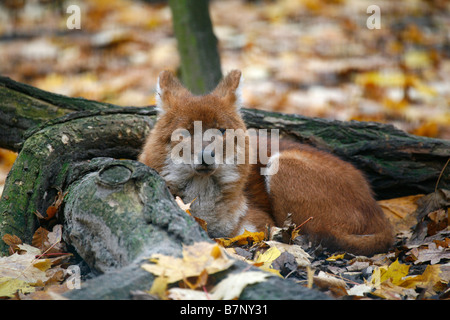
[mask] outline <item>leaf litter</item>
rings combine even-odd
[[[334,298],[345,299],[385,299],[389,300],[450,299],[450,228],[448,222],[449,199],[447,190],[438,189],[433,194],[412,196],[380,201],[382,209],[394,225],[397,238],[394,248],[389,252],[368,257],[355,255],[345,252],[328,252],[326,248],[314,247],[301,235],[301,229],[294,225],[288,218],[283,228],[273,228],[264,232],[250,232],[246,230],[242,235],[232,238],[215,239],[217,244],[209,244],[207,250],[199,249],[206,244],[194,244],[191,250],[205,251],[200,254],[197,262],[207,263],[214,260],[209,252],[214,248],[221,254],[217,257],[229,256],[247,262],[250,266],[259,268],[262,272],[249,271],[233,274],[218,282],[208,280],[198,281],[201,277],[206,278],[219,270],[209,273],[204,264],[193,273],[189,273],[189,268],[183,264],[184,277],[179,271],[173,271],[171,258],[167,258],[169,263],[166,267],[160,268],[154,266],[150,271],[166,279],[164,287],[158,298],[169,299],[237,299],[244,288],[252,282],[254,272],[256,281],[266,281],[264,275],[295,279],[299,285],[323,291]],[[194,276],[198,278],[191,282],[202,285],[187,285],[185,281],[169,288],[168,283]],[[224,287],[233,294],[218,294]],[[159,256],[155,256],[153,261],[158,261]],[[233,287],[228,287],[228,278]],[[224,270],[229,264],[223,264]]]
[[[155,276],[152,288],[140,294],[158,299],[237,299],[248,285],[264,281],[271,276],[294,279],[299,285],[323,291],[336,299],[450,299],[450,229],[448,221],[449,194],[447,190],[437,189],[435,193],[380,201],[380,205],[394,226],[397,237],[396,243],[391,251],[370,257],[356,256],[346,252],[330,252],[319,246],[313,246],[301,234],[301,229],[288,218],[282,228],[273,227],[263,232],[246,231],[237,237],[215,239],[216,243],[200,242],[182,248],[182,257],[177,257],[155,254],[141,267]],[[23,244],[19,236],[5,235],[2,240],[10,246],[11,256],[0,258],[0,297],[19,299],[60,299],[67,288],[64,286],[66,262],[69,255],[62,241],[62,226],[57,224],[49,231],[41,226],[35,231],[31,245]],[[225,278],[222,272],[229,270],[237,258],[249,264],[249,268],[239,272],[230,272]],[[190,208],[178,200],[179,205],[187,212]]]
[[[61,298],[60,294],[68,290],[63,284],[67,274],[65,263],[72,255],[66,251],[64,243],[62,241],[62,225],[56,224],[51,232],[41,227],[37,229],[33,236],[32,245],[27,244],[23,244],[20,238],[14,235],[5,234],[2,239],[10,248],[11,256],[0,257],[0,298],[29,299],[38,299]],[[53,295],[53,291],[58,293]]]

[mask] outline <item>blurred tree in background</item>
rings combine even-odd
[[[173,26],[178,45],[178,49],[181,60],[181,73],[182,83],[193,92],[199,94],[205,93],[215,88],[222,76],[220,62],[220,58],[217,46],[218,42],[216,37],[213,32],[212,25],[209,13],[209,0],[169,0],[172,15]]]

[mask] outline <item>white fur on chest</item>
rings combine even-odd
[[[236,208],[236,199],[227,200],[223,195],[225,191],[233,187],[240,177],[236,167],[228,165],[224,165],[218,168],[214,174],[209,176],[201,176],[194,173],[189,164],[174,164],[169,160],[166,165],[160,173],[170,187],[172,193],[181,197],[184,203],[188,203],[192,202],[190,211],[195,216],[207,222],[208,233],[212,237],[226,237],[230,235],[247,211],[247,205],[243,197],[240,205]]]

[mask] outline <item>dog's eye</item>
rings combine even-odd
[[[225,135],[226,129],[222,128],[219,128],[219,130],[223,136],[224,133]]]

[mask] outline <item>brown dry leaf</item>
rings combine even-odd
[[[2,239],[9,247],[10,245],[10,253],[11,253],[15,252],[18,248],[18,245],[23,244],[22,240],[18,237],[14,235],[6,234],[2,237]]]
[[[43,252],[49,247],[48,236],[49,231],[42,227],[39,227],[35,232],[33,235],[32,242],[32,246],[37,248],[41,250]]]
[[[449,207],[450,205],[450,191],[445,189],[437,189],[436,192],[431,193],[425,196],[418,201],[418,210],[417,208],[418,219],[422,219],[431,212],[435,211],[439,209]]]
[[[192,282],[191,279],[185,278],[183,280],[183,284],[190,288],[190,289],[195,290],[201,288],[202,288],[207,285],[209,275],[206,269],[205,268],[197,277],[193,277]]]
[[[49,220],[53,218],[56,214],[64,199],[68,192],[63,193],[62,190],[59,190],[53,204],[47,208],[46,212],[47,216],[45,219],[45,220]]]
[[[207,222],[204,220],[195,216],[193,216],[195,221],[200,225],[203,230],[207,232],[208,231],[207,228]]]
[[[449,227],[449,222],[448,215],[449,217],[448,208],[447,210],[441,209],[439,209],[428,214],[428,219],[429,217],[430,221],[427,225],[427,234],[428,236],[432,236],[436,234],[440,231],[445,229]]]
[[[436,245],[436,243],[430,243],[426,249],[421,249],[419,248],[416,252],[417,256],[417,260],[414,261],[414,264],[424,263],[428,263],[428,262],[432,265],[439,263],[441,260],[446,259],[450,259],[450,248],[444,248]]]
[[[69,290],[70,290],[66,284],[53,284],[45,287],[44,290],[35,291],[30,294],[24,295],[20,295],[20,299],[23,300],[68,300],[62,295]]]
[[[314,285],[315,285],[322,289],[326,289],[330,290],[337,296],[349,295],[348,294],[346,290],[348,288],[346,283],[343,279],[339,278],[334,275],[320,271],[318,275],[313,277],[313,281]]]
[[[409,232],[410,228],[417,224],[417,219],[415,213],[418,207],[418,200],[425,196],[422,194],[417,195],[407,196],[393,199],[377,201],[378,203],[387,217],[391,222],[393,224],[395,233],[397,234],[403,232]]]
[[[179,258],[160,254],[155,254],[149,259],[154,264],[143,264],[141,268],[158,276],[163,276],[167,278],[168,283],[172,283],[178,281],[191,277],[198,277],[205,269],[209,275],[211,274],[228,269],[234,262],[232,259],[228,258],[223,249],[220,256],[217,255],[217,249],[218,245],[205,242],[197,242],[192,245],[183,247],[183,257]]]
[[[41,250],[44,254],[49,253],[58,253],[65,252],[65,245],[61,242],[62,238],[62,225],[59,224],[54,226],[52,232],[49,231],[41,227],[38,228],[34,234],[32,240],[32,246],[33,246]]]

